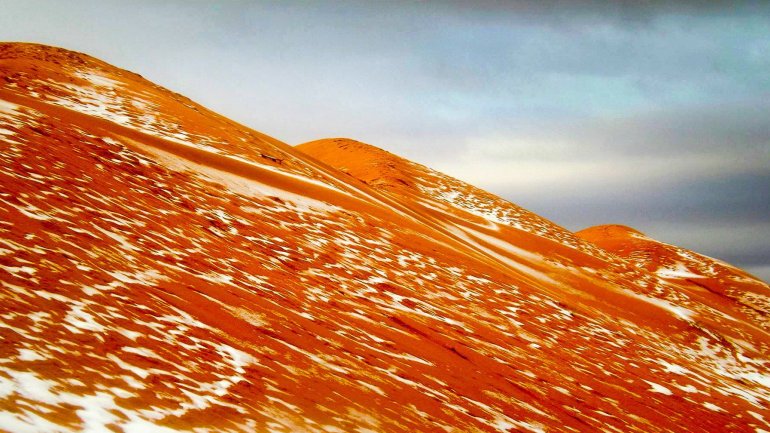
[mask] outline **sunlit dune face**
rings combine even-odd
[[[760,431],[770,418],[767,366],[767,286],[722,263],[648,238],[630,229],[598,229],[574,234],[545,219],[472,186],[363,143],[341,139],[321,140],[294,148],[217,115],[183,97],[85,55],[38,45],[0,44],[0,336],[0,431],[237,432],[627,432]]]

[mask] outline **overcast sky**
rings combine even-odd
[[[548,2],[250,1],[69,1],[0,0],[0,40],[40,42],[82,51],[141,74],[253,128],[292,144],[325,137],[350,137],[379,146],[485,188],[573,230],[606,222],[631,225],[651,236],[735,263],[768,281],[770,277],[770,2],[717,6],[708,1],[674,2]]]

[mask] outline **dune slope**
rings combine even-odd
[[[588,240],[496,197],[394,156],[382,170],[382,150],[363,146],[371,155],[341,163],[345,149],[306,145],[298,149],[229,120],[147,80],[83,54],[41,45],[0,43],[0,255],[0,432],[122,431],[129,432],[538,432],[613,431],[624,432],[769,431],[768,332],[730,303],[720,310],[685,293],[681,281],[647,268],[593,238]],[[767,287],[755,286],[756,295],[767,296]]]

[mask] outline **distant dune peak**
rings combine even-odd
[[[577,235],[589,239],[592,237],[605,237],[628,236],[645,236],[645,234],[633,228],[619,224],[608,224],[604,225],[593,226],[576,232]]]
[[[414,188],[414,184],[412,163],[380,148],[362,142],[347,138],[331,138],[313,141],[296,146],[296,148],[353,176],[375,188]]]

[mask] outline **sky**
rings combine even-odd
[[[574,231],[597,224],[618,223],[632,226],[652,237],[731,262],[770,282],[770,2],[650,1],[303,1],[108,1],[0,0],[0,40],[45,43],[84,52],[135,72],[246,125],[293,145],[325,137],[347,137],[370,143],[482,187]]]

